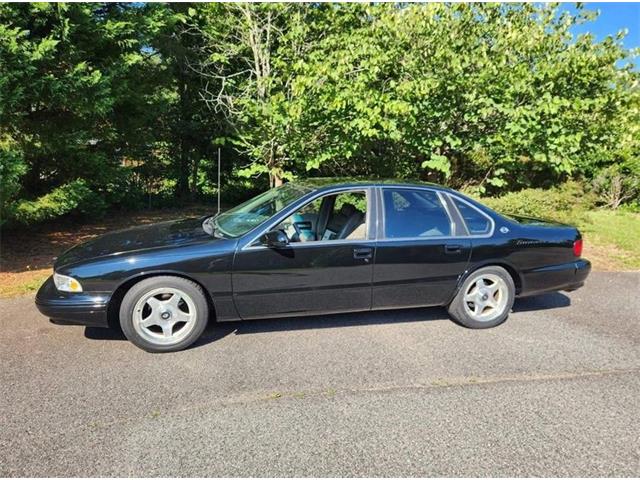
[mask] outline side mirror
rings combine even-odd
[[[273,230],[266,233],[262,236],[260,240],[262,244],[270,248],[283,248],[289,245],[289,240],[286,234],[279,230]]]

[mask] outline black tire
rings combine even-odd
[[[466,327],[473,329],[482,329],[494,327],[499,325],[506,321],[515,301],[515,285],[512,277],[504,268],[496,266],[487,266],[479,269],[471,273],[465,280],[454,298],[448,306],[448,312],[453,320]],[[504,300],[504,306],[495,310],[495,318],[481,321],[475,318],[468,312],[474,304],[465,301],[465,296],[468,290],[481,278],[485,278],[487,275],[489,278],[498,277],[504,282],[506,299],[501,299],[501,306]]]
[[[207,325],[209,316],[209,307],[203,291],[199,285],[189,280],[180,277],[170,276],[155,276],[143,280],[133,285],[125,295],[122,301],[119,314],[121,328],[127,339],[140,348],[148,352],[158,353],[173,352],[185,349],[193,343],[201,336]],[[152,332],[151,328],[143,329],[140,324],[134,325],[136,305],[152,293],[165,288],[170,292],[179,292],[180,312],[177,305],[174,309],[174,317],[184,314],[189,316],[189,322],[174,321],[167,336],[171,336],[173,330],[178,329],[176,341],[172,343],[171,338],[149,340],[154,335],[164,335],[164,329],[155,325],[150,326],[160,330],[160,332]],[[151,308],[145,302],[141,308],[138,304],[139,319],[143,315],[142,310]],[[160,293],[156,299],[169,295],[169,299],[173,298],[171,293],[165,294]],[[187,326],[189,327],[181,338],[179,331]],[[149,304],[154,299],[150,298]],[[164,344],[158,342],[169,342]]]

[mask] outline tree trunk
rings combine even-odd
[[[280,187],[283,183],[283,179],[278,174],[270,173],[270,182],[271,188]]]
[[[192,169],[191,176],[192,180],[191,187],[191,199],[196,201],[198,192],[198,175],[200,160],[199,156],[194,159]]]
[[[188,148],[184,140],[180,139],[179,142],[179,157],[178,162],[179,170],[177,174],[176,192],[179,198],[183,199],[188,196],[189,192],[189,170],[190,172],[188,154]]]
[[[178,162],[179,170],[177,174],[176,192],[179,198],[185,199],[189,194],[190,163],[189,158],[189,147],[184,139],[186,102],[187,88],[186,81],[180,68],[178,76],[179,103],[178,116],[176,124],[178,126],[177,131],[179,146],[179,154]]]

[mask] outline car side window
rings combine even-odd
[[[466,225],[468,230],[471,235],[479,235],[488,234],[491,229],[491,221],[484,215],[477,210],[458,198],[450,195],[450,197],[458,210]]]
[[[452,222],[444,206],[436,192],[427,190],[398,189],[384,188],[383,193],[385,220],[385,238],[393,238],[436,237],[452,235]]]
[[[279,224],[276,228],[284,232],[291,243],[302,242],[342,240],[355,240],[366,239],[367,231],[367,196],[365,191],[351,191],[326,195],[307,204]]]

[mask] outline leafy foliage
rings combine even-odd
[[[638,72],[614,67],[615,61],[628,55],[614,38],[596,44],[588,34],[572,40],[569,27],[586,19],[588,15],[558,15],[554,8],[525,5],[454,4],[411,5],[401,9],[394,5],[370,7],[363,13],[368,20],[354,30],[326,36],[302,67],[296,84],[300,92],[300,124],[308,127],[301,152],[311,169],[327,163],[333,168],[350,168],[367,175],[380,172],[384,165],[400,175],[420,176],[457,186],[476,185],[482,193],[555,183],[576,174],[591,173],[594,164],[613,162],[611,147],[622,139],[616,122],[623,125],[632,105],[632,91],[637,92]]]
[[[21,189],[20,180],[26,171],[27,167],[18,148],[8,138],[0,142],[0,226],[8,217],[12,216],[13,200]]]
[[[91,194],[110,208],[128,208],[212,198],[216,195],[217,151],[221,148],[227,193],[239,199],[252,188],[273,185],[295,177],[316,176],[398,177],[437,181],[481,195],[499,195],[501,202],[516,202],[507,192],[523,190],[521,199],[536,198],[528,189],[547,189],[578,178],[599,197],[599,205],[638,205],[640,142],[640,72],[632,65],[638,53],[623,49],[622,33],[598,42],[589,34],[572,37],[572,26],[592,20],[595,15],[579,6],[574,16],[550,4],[251,4],[32,3],[0,5],[0,212],[3,222],[35,223],[77,210]]]
[[[615,209],[619,208],[623,203],[638,199],[640,196],[640,161],[633,159],[636,161],[619,164],[613,164],[601,170],[593,181],[593,187],[603,205],[610,208]]]
[[[15,209],[14,215],[17,221],[26,224],[31,224],[52,219],[70,212],[75,211],[84,215],[98,216],[104,212],[106,206],[96,194],[92,190],[88,188],[85,181],[81,180],[77,180],[56,188],[49,193],[33,201],[27,200],[23,200],[18,203]]]
[[[584,212],[593,207],[595,202],[594,195],[585,194],[583,186],[576,182],[568,182],[560,186],[549,189],[526,189],[516,192],[511,192],[499,197],[480,199],[483,203],[501,213],[521,215],[530,217],[552,219],[560,222],[578,224],[584,220]]]

